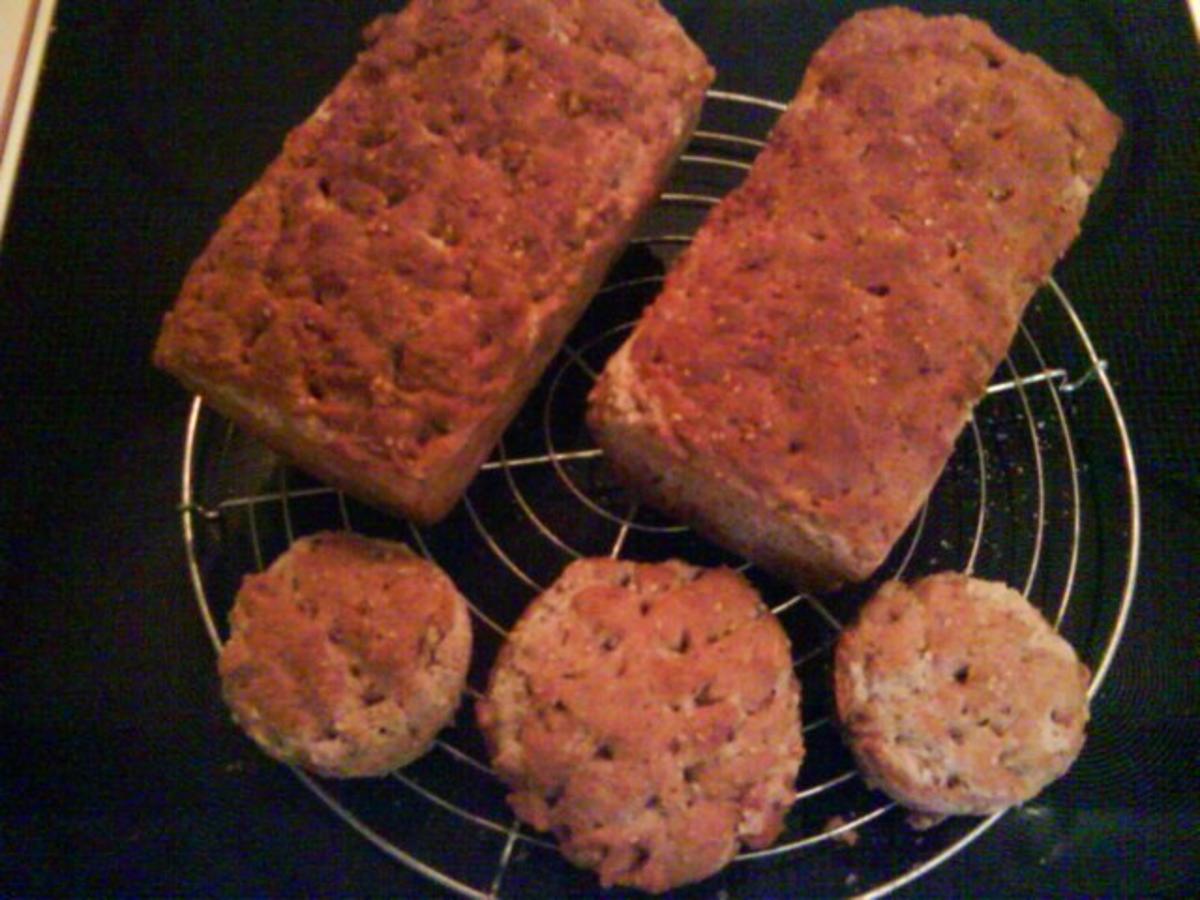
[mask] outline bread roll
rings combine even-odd
[[[598,872],[604,885],[622,884],[656,892],[710,876],[731,860],[741,845],[762,848],[776,840],[795,795],[794,781],[803,756],[798,687],[786,634],[746,580],[729,570],[702,570],[674,561],[655,565],[588,558],[570,565],[555,584],[529,606],[513,630],[491,674],[489,691],[477,710],[498,774],[513,788],[508,800],[519,816],[535,828],[554,832],[567,859]]]
[[[926,814],[989,814],[1029,800],[1068,769],[1081,751],[1088,714],[1089,673],[1072,648],[1019,592],[1002,584],[943,572],[907,586],[896,581],[885,584],[863,609],[856,624],[842,633],[836,651],[835,682],[838,715],[846,740],[868,781],[911,809]]]
[[[403,544],[346,533],[322,533],[299,539],[264,572],[246,577],[231,613],[231,634],[218,659],[224,697],[241,727],[269,756],[330,777],[378,776],[420,757],[457,710],[471,657],[472,630],[466,601],[436,565],[411,553]]]

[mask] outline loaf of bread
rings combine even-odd
[[[600,283],[690,136],[712,75],[702,53],[655,0],[414,0],[402,13],[382,17],[367,30],[368,48],[314,115],[290,134],[280,155],[231,211],[190,271],[158,340],[154,360],[221,412],[311,473],[369,502],[423,522],[437,520],[455,503]]]
[[[842,25],[812,60],[799,92],[742,186],[715,209],[624,347],[611,359],[591,398],[590,425],[615,469],[646,498],[726,546],[811,588],[866,578],[878,567],[925,501],[972,410],[1009,346],[1028,300],[1078,233],[1089,194],[1099,181],[1120,133],[1120,124],[1088,87],[1000,41],[986,25],[961,16],[927,18],[901,8],[860,13]]]

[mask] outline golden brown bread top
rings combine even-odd
[[[330,775],[379,775],[420,755],[457,708],[470,658],[471,632],[465,601],[445,573],[401,544],[342,532],[325,532],[300,539],[265,571],[245,578],[231,614],[231,633],[218,661],[225,697],[240,724],[270,755]]]
[[[494,666],[486,699],[476,708],[498,773],[514,789],[508,800],[522,819],[539,829],[553,829],[569,860],[598,870],[604,884],[620,883],[657,891],[708,876],[733,858],[740,843],[759,848],[775,840],[794,797],[794,780],[804,752],[799,720],[799,687],[794,675],[787,636],[747,582],[731,570],[701,570],[675,561],[653,564],[587,558],[569,566],[555,584],[527,608]]]
[[[167,316],[156,352],[157,364],[199,382],[216,383],[329,435],[337,454],[370,466],[381,460],[417,478],[453,454],[522,375],[521,367],[544,334],[538,329],[579,287],[584,262],[616,240],[621,226],[654,189],[654,174],[699,104],[711,74],[702,55],[671,17],[652,0],[493,0],[486,2],[416,0],[398,15],[383,17],[367,30],[369,46],[319,110],[289,136],[281,155],[233,210],[187,277],[175,310]]]
[[[1006,351],[1026,303],[1077,234],[1088,194],[1100,178],[1119,134],[1119,123],[1085,85],[1006,45],[984,24],[962,17],[926,18],[900,8],[861,13],[842,25],[813,59],[796,100],[779,122],[746,182],[715,210],[634,334],[630,358],[644,393],[662,413],[665,440],[679,455],[712,459],[712,467],[855,548],[857,558],[846,574],[865,578],[915,515],[947,458],[967,415]]]

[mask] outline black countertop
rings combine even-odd
[[[434,887],[376,850],[331,814],[285,770],[262,759],[231,726],[219,699],[210,646],[194,607],[175,508],[188,396],[147,365],[153,336],[185,270],[221,214],[270,159],[287,128],[304,117],[352,59],[359,27],[388,5],[376,2],[134,2],[62,0],[0,262],[0,370],[8,387],[0,433],[4,484],[0,499],[0,743],[0,893],[436,894]],[[1141,474],[1143,556],[1132,614],[1113,668],[1096,702],[1089,746],[1068,779],[1048,791],[1044,817],[1009,815],[978,842],[916,884],[913,894],[1197,894],[1200,857],[1197,568],[1200,549],[1200,466],[1195,451],[1200,392],[1196,302],[1200,295],[1200,57],[1184,3],[963,2],[913,2],[924,11],[964,10],[989,19],[1004,37],[1089,80],[1127,123],[1123,148],[1078,244],[1058,271],[1109,368],[1129,424]],[[812,51],[856,4],[803,2],[670,3],[719,68],[721,88],[787,99]],[[778,891],[804,891],[803,861],[777,881]],[[1099,461],[1093,474],[1100,491],[1112,475]],[[737,896],[738,881],[718,885]]]

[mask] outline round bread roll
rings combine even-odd
[[[218,660],[224,696],[240,727],[269,755],[327,777],[380,776],[419,757],[454,715],[464,687],[473,642],[467,604],[443,571],[400,544],[347,533],[323,533],[299,539],[264,572],[246,577],[231,613],[231,635]]]
[[[955,573],[942,573],[907,585],[897,582],[885,583],[863,608],[858,623],[842,632],[836,652],[835,687],[837,708],[844,735],[867,780],[910,809],[929,814],[989,814],[1029,800],[1068,769],[1081,751],[1088,714],[1087,695],[1089,672],[1069,645],[1020,593],[1000,583],[979,580]]]
[[[555,584],[529,606],[510,635],[492,671],[487,696],[476,709],[498,773],[513,789],[508,801],[519,817],[538,830],[553,830],[566,857],[575,864],[597,870],[603,885],[623,884],[655,893],[709,876],[731,861],[741,844],[759,849],[776,839],[795,796],[794,782],[803,756],[797,684],[786,634],[749,584],[730,570],[702,570],[675,561],[652,565],[591,558],[570,565]]]

